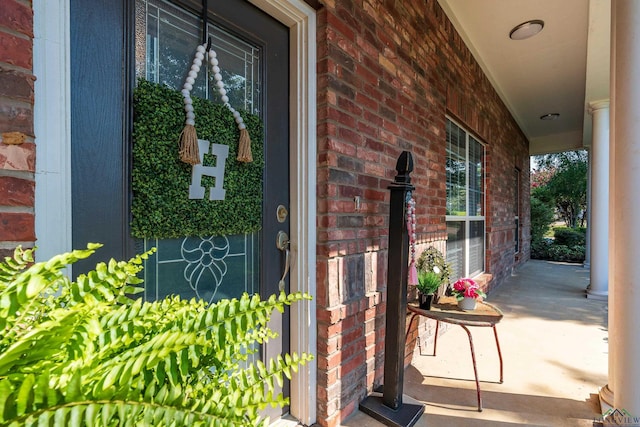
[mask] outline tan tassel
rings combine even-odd
[[[201,163],[199,157],[198,140],[196,130],[194,126],[189,124],[186,124],[180,136],[180,143],[179,157],[182,162],[193,165]]]
[[[241,162],[248,163],[253,162],[252,154],[251,149],[251,143],[250,136],[246,128],[240,130],[239,146],[237,160]]]

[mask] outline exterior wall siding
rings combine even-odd
[[[0,0],[0,80],[0,258],[10,255],[16,246],[33,247],[35,240],[34,216],[35,168],[34,122],[33,111],[34,100],[33,51],[33,13],[30,1],[10,0]]]
[[[412,182],[416,187],[418,241],[420,249],[433,244],[444,251],[446,246],[445,123],[448,114],[486,144],[486,274],[481,278],[487,290],[498,287],[517,265],[529,259],[529,165],[528,142],[436,0],[375,1],[367,0],[325,0],[318,14],[317,43],[318,101],[317,210],[317,398],[318,422],[324,426],[335,426],[354,412],[362,399],[383,380],[389,193],[387,188],[395,176],[395,163],[402,150],[409,150],[415,159]],[[34,227],[34,182],[35,162],[32,65],[33,17],[30,0],[0,0],[0,225],[0,256],[8,255],[16,245],[32,246],[36,239]],[[514,252],[514,169],[520,169],[520,254]],[[418,329],[411,333],[405,362],[410,363]],[[421,340],[433,333],[431,326],[420,326]]]
[[[528,142],[436,0],[383,1],[353,0],[344,1],[326,0],[318,16],[318,224],[317,261],[318,367],[318,422],[333,427],[356,410],[358,403],[381,382],[383,377],[389,194],[387,187],[395,176],[395,163],[402,150],[409,150],[415,159],[412,182],[416,187],[418,241],[420,248],[433,244],[443,249],[446,236],[445,122],[448,114],[486,144],[486,274],[480,279],[487,290],[500,285],[515,266],[528,258],[528,223],[529,169]],[[521,253],[516,259],[514,240],[515,167],[521,170]],[[412,330],[407,351],[406,364],[410,362],[417,332]],[[421,335],[432,333],[431,328],[421,325]]]

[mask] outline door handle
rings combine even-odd
[[[285,261],[283,273],[278,285],[280,291],[285,291],[285,279],[289,271],[290,266],[290,262],[289,237],[286,232],[280,230],[277,235],[276,240],[276,247],[280,250],[285,252]]]

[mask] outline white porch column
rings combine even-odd
[[[585,238],[585,259],[583,265],[584,268],[590,268],[591,252],[591,238],[592,216],[591,186],[592,172],[592,152],[591,145],[587,151],[588,157],[587,186],[587,217],[586,222],[587,226],[587,230]]]
[[[633,416],[640,416],[640,327],[640,311],[637,306],[640,302],[640,261],[637,257],[640,253],[640,196],[637,189],[640,179],[640,82],[640,27],[640,2],[636,0],[612,0],[612,47],[611,78],[612,124],[610,205],[611,209],[611,259],[612,263],[611,286],[612,295],[609,312],[609,331],[615,330],[613,343],[609,343],[610,373],[613,366],[613,378],[608,379],[613,391],[615,408],[625,410]]]
[[[589,225],[590,245],[591,252],[590,259],[590,283],[587,293],[588,298],[606,300],[608,295],[609,247],[608,241],[609,237],[609,100],[602,100],[589,103],[589,112],[592,116],[593,127],[590,154],[591,175],[590,180],[591,200],[589,217],[591,221]]]

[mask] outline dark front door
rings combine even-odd
[[[209,1],[208,26],[229,93],[230,102],[234,108],[258,115],[264,123],[264,141],[253,141],[264,146],[262,229],[256,232],[237,235],[202,236],[184,236],[173,239],[133,239],[130,234],[132,94],[138,77],[181,90],[197,45],[202,43],[200,2],[152,0],[71,0],[71,88],[73,245],[77,248],[85,247],[87,242],[99,242],[105,245],[89,263],[78,265],[76,273],[95,265],[96,259],[124,259],[151,246],[158,247],[158,252],[145,267],[145,297],[152,300],[176,293],[186,298],[197,297],[213,302],[248,292],[266,296],[278,292],[285,258],[285,252],[275,247],[279,231],[289,233],[289,196],[288,29],[244,0]],[[286,314],[273,328],[281,333],[281,340],[265,351],[270,355],[288,349],[288,318]],[[220,102],[220,97],[203,68],[198,77],[204,82],[192,95]]]

